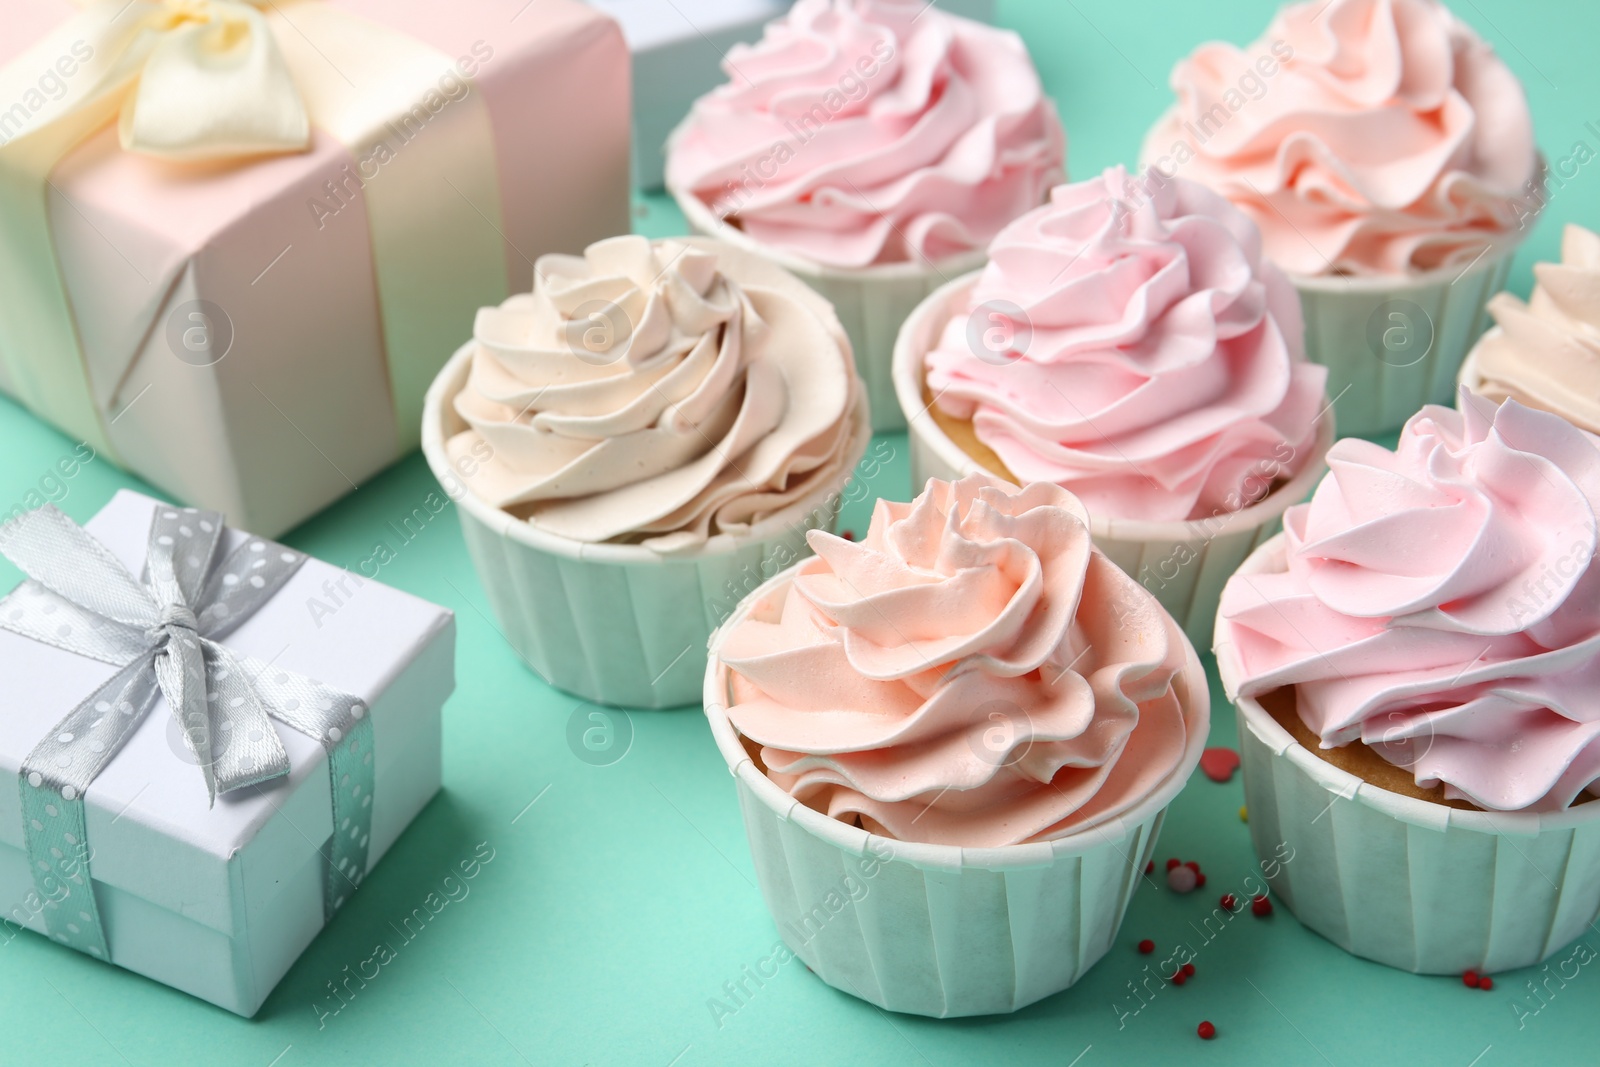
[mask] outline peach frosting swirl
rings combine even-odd
[[[1512,397],[1527,405],[1559,414],[1589,432],[1600,433],[1600,235],[1571,224],[1564,231],[1561,264],[1539,263],[1533,268],[1538,282],[1527,304],[1508,292],[1496,295],[1487,305],[1499,325],[1481,340],[1472,359],[1478,377],[1473,390],[1497,402]]]
[[[868,534],[860,544],[816,531],[810,537],[816,556],[799,565],[790,579],[755,595],[756,603],[713,641],[730,681],[729,721],[757,746],[770,780],[816,811],[895,839],[984,848],[1061,837],[1111,820],[1193,765],[1185,754],[1208,727],[1208,691],[1194,654],[1176,624],[1151,596],[1091,545],[1083,508],[1067,491],[1041,482],[1021,489],[978,474],[954,483],[932,480],[912,504],[878,501]]]
[[[846,481],[868,438],[864,388],[855,373],[851,348],[830,306],[792,275],[756,256],[707,239],[650,240],[628,235],[591,245],[583,257],[552,255],[539,258],[534,291],[478,313],[470,378],[453,403],[469,427],[447,440],[447,451],[472,493],[552,534],[587,543],[635,541],[664,554],[692,550],[719,533],[740,534],[766,517]]]
[[[694,195],[754,240],[844,270],[911,260],[937,261],[982,248],[1008,221],[1039,203],[1064,175],[1065,136],[1024,44],[1016,34],[945,13],[924,0],[798,0],[790,14],[771,23],[762,42],[731,49],[725,67],[732,81],[700,99],[669,149],[667,176],[670,187]]]
[[[1341,440],[1328,455],[1330,472],[1309,503],[1290,510],[1285,519],[1285,567],[1234,577],[1223,592],[1218,645],[1231,647],[1247,697],[1294,685],[1301,717],[1326,749],[1361,741],[1428,789],[1443,782],[1446,796],[1493,810],[1560,811],[1600,779],[1600,568],[1594,560],[1600,543],[1600,441],[1557,416],[1508,401],[1499,406],[1464,392],[1461,412],[1429,405],[1407,423],[1394,453],[1362,439]]]
[[[1175,67],[1170,80],[1178,103],[1149,133],[1143,157],[1220,190],[1262,227],[1268,256],[1291,275],[1348,274],[1399,276],[1414,271],[1462,265],[1517,238],[1518,202],[1538,173],[1530,112],[1521,83],[1485,41],[1437,0],[1311,0],[1283,8],[1261,41],[1243,50],[1222,43],[1205,44]]]
[[[1132,179],[1116,166],[1097,178],[1056,188],[1049,202],[1008,226],[990,247],[990,263],[926,360],[927,383],[944,413],[972,422],[975,434],[1020,481],[1053,481],[1078,495],[1094,515],[1128,520],[1185,521],[1234,511],[1253,500],[1246,488],[1290,477],[1315,458],[1318,419],[1324,412],[1326,369],[1305,360],[1299,299],[1284,275],[1263,257],[1257,227],[1219,195],[1189,180]],[[987,332],[1004,327],[1018,347],[998,357],[988,350]]]

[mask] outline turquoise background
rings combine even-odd
[[[1175,1055],[1190,1063],[1482,1065],[1594,1061],[1600,1032],[1600,968],[1589,967],[1520,1025],[1514,1004],[1541,1007],[1523,985],[1534,972],[1499,974],[1494,992],[1469,991],[1455,978],[1419,978],[1352,958],[1302,928],[1284,908],[1268,921],[1242,916],[1205,947],[1188,923],[1254,869],[1238,780],[1219,786],[1199,776],[1173,806],[1157,855],[1199,859],[1210,877],[1207,890],[1182,898],[1151,882],[1139,891],[1115,948],[1076,988],[1009,1017],[943,1022],[887,1014],[824,985],[794,962],[719,1027],[707,1001],[769,950],[777,936],[757,890],[732,783],[697,708],[616,716],[619,760],[605,767],[579,761],[566,740],[577,701],[543,685],[500,639],[454,520],[435,522],[402,547],[386,525],[416,508],[436,484],[415,455],[285,538],[297,548],[352,569],[383,540],[397,551],[382,580],[455,609],[460,626],[459,689],[445,710],[443,790],[250,1022],[10,927],[0,927],[0,1062],[275,1065],[384,1063],[746,1065],[863,1063],[928,1067],[1000,1060],[1016,1066],[1145,1063]],[[1143,132],[1171,99],[1165,76],[1179,56],[1208,37],[1244,42],[1260,34],[1276,5],[1260,0],[1001,0],[1001,21],[1025,35],[1069,131],[1071,174],[1084,178],[1115,162],[1134,164]],[[1581,141],[1600,149],[1600,9],[1574,0],[1457,0],[1456,9],[1494,44],[1527,85],[1543,150],[1555,161]],[[37,487],[74,443],[0,400],[0,513]],[[1518,259],[1512,287],[1526,294],[1532,261],[1555,256],[1565,220],[1600,224],[1600,167],[1588,165],[1557,195]],[[1184,937],[1198,949],[1196,977],[1118,1024],[1130,981]],[[407,945],[391,929],[484,841],[495,856],[474,881]],[[59,506],[82,521],[135,479],[98,460],[65,484]],[[346,1004],[328,993],[383,940],[401,946],[395,959]],[[904,437],[886,436],[897,457],[871,481],[876,493],[902,499],[910,493]],[[682,232],[682,219],[662,197],[639,199],[638,228],[655,236]],[[1234,714],[1218,694],[1212,743],[1234,745]],[[843,526],[864,529],[868,504],[849,510]],[[1209,1044],[1193,1033],[1203,1018],[1220,1029]],[[1164,951],[1144,958],[1132,946],[1152,937]],[[0,563],[0,589],[17,577]]]

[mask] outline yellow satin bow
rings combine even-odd
[[[195,161],[305,150],[311,142],[311,124],[305,104],[281,52],[273,25],[261,8],[270,7],[286,21],[281,9],[301,0],[94,0],[29,54],[48,60],[52,45],[63,55],[75,46],[92,54],[69,84],[69,92],[38,116],[34,129],[87,113],[117,112],[120,141],[125,150],[168,160]]]

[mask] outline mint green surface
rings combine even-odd
[[[777,936],[755,884],[733,786],[698,708],[617,717],[618,737],[632,733],[625,756],[608,767],[579,761],[567,739],[577,701],[543,685],[498,636],[453,515],[442,514],[408,542],[395,529],[436,487],[421,457],[412,457],[285,538],[291,545],[353,570],[384,544],[394,553],[380,579],[455,609],[460,624],[459,687],[445,714],[443,791],[281,984],[254,1022],[0,925],[0,1064],[458,1064],[693,1064],[1054,1065],[1201,1063],[1481,1065],[1594,1062],[1600,1045],[1600,968],[1586,967],[1562,989],[1553,979],[1537,1000],[1524,985],[1537,971],[1499,975],[1493,993],[1468,990],[1455,978],[1418,978],[1350,957],[1299,926],[1284,908],[1266,922],[1242,914],[1209,945],[1190,923],[1254,869],[1238,779],[1221,786],[1198,776],[1172,808],[1157,855],[1200,860],[1210,879],[1205,891],[1178,898],[1155,879],[1139,891],[1115,949],[1079,986],[1011,1017],[945,1022],[890,1015],[828,988],[794,961],[719,1026],[707,1002],[769,951]],[[1144,130],[1169,101],[1165,73],[1194,43],[1216,36],[1242,43],[1262,31],[1275,5],[1263,0],[1002,0],[1002,21],[1026,36],[1069,129],[1071,173],[1083,178],[1116,161],[1133,164]],[[1527,84],[1542,147],[1553,161],[1573,154],[1575,141],[1600,150],[1600,8],[1573,0],[1455,0],[1458,11],[1493,42]],[[73,443],[0,400],[0,513],[38,492],[83,521],[132,478],[97,460],[65,482],[52,473]],[[1533,260],[1555,256],[1564,221],[1600,222],[1600,167],[1587,165],[1560,191],[1518,260],[1512,286],[1526,294]],[[1136,1015],[1126,986],[1183,938],[1197,951],[1197,974],[1184,988],[1168,987]],[[408,941],[397,929],[484,841],[495,858]],[[904,499],[910,492],[903,436],[886,437],[897,456],[871,483],[879,494]],[[681,232],[681,217],[655,196],[639,203],[638,228],[655,236]],[[1217,693],[1212,743],[1234,744],[1234,714]],[[365,985],[347,976],[364,969],[382,941],[394,954]],[[869,506],[849,509],[842,525],[863,530]],[[1219,1028],[1214,1042],[1194,1036],[1203,1018]],[[1162,950],[1147,958],[1133,949],[1146,936]],[[0,589],[17,576],[0,562]]]

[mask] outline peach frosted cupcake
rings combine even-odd
[[[1303,923],[1354,954],[1424,973],[1496,972],[1538,963],[1587,930],[1600,905],[1600,724],[1595,710],[1600,664],[1600,442],[1556,415],[1467,395],[1461,412],[1430,405],[1406,423],[1395,451],[1348,438],[1329,451],[1330,472],[1310,502],[1287,513],[1284,533],[1249,558],[1223,594],[1217,629],[1217,662],[1225,688],[1237,702],[1251,834],[1263,857],[1287,844],[1295,858],[1278,871],[1272,886]]]
[[[1283,8],[1260,41],[1243,49],[1224,44],[1204,44],[1174,68],[1171,80],[1178,102],[1149,132],[1142,155],[1146,167],[1202,182],[1228,197],[1261,226],[1268,256],[1290,275],[1304,302],[1309,357],[1330,367],[1329,394],[1337,398],[1340,429],[1355,436],[1393,430],[1425,402],[1450,402],[1460,362],[1488,323],[1482,306],[1503,284],[1516,248],[1525,237],[1541,179],[1531,117],[1520,82],[1488,44],[1437,0],[1313,0]]]
[[[939,1017],[1013,1011],[1072,984],[1108,950],[1154,846],[1164,810],[1197,765],[1209,724],[1209,689],[1193,647],[1154,599],[1093,547],[1081,505],[1057,485],[1035,484],[1023,489],[975,474],[953,484],[935,480],[910,504],[878,502],[867,536],[858,544],[818,532],[810,536],[816,555],[754,592],[714,638],[704,700],[715,738],[735,776],[762,890],[785,942],[824,982],[889,1009]],[[855,915],[831,920],[822,902],[844,879]]]
[[[582,256],[541,256],[534,291],[479,313],[473,339],[457,352],[428,393],[423,438],[429,464],[459,505],[466,540],[496,616],[520,656],[550,683],[588,699],[636,707],[690,704],[699,694],[707,637],[721,619],[715,595],[744,575],[771,575],[803,554],[807,529],[832,526],[844,488],[870,437],[864,394],[842,330],[827,303],[790,274],[761,258],[701,237],[657,242],[630,235],[596,243]]]
[[[667,184],[694,229],[770,257],[811,284],[833,303],[852,341],[878,430],[902,428],[888,372],[895,336],[906,315],[933,287],[982,263],[984,246],[1006,223],[1036,205],[1065,174],[1065,135],[1019,36],[945,12],[921,0],[799,0],[790,13],[772,23],[760,43],[731,49],[726,66],[731,81],[701,99],[668,145]]]
[[[1084,500],[1098,546],[1158,597],[1199,645],[1208,645],[1221,585],[1251,550],[1275,532],[1281,513],[1311,490],[1334,432],[1323,386],[1326,370],[1303,359],[1298,301],[1286,278],[1262,256],[1259,233],[1246,216],[1204,186],[1178,179],[1135,181],[1117,167],[1096,178],[1056,188],[1049,202],[1008,226],[992,243],[989,266],[936,292],[909,320],[896,355],[897,396],[910,424],[914,478],[955,476],[978,468],[1020,484],[1039,481],[1062,485]]]

